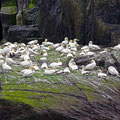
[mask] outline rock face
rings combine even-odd
[[[7,38],[9,26],[15,25],[16,23],[16,14],[17,10],[16,12],[16,6],[5,6],[7,7],[2,7],[1,10],[2,23],[3,29],[3,37],[6,38]]]
[[[24,9],[23,12],[23,24],[25,25],[29,25],[38,24],[38,20],[39,16],[38,18],[39,14],[39,8],[37,7],[35,7],[31,9]]]
[[[87,1],[79,0],[40,0],[39,4],[40,8],[40,15],[39,26],[42,37],[47,37],[51,40],[60,41],[62,41],[65,36],[68,36],[71,40],[75,37],[79,38],[83,44],[88,43],[89,39],[99,44],[110,45],[118,44],[120,41],[120,9],[118,6],[120,5],[120,1],[116,1],[114,0],[110,1],[102,0],[104,1],[94,0],[85,0]]]
[[[94,29],[94,33],[96,34],[92,35],[95,37],[93,37],[94,41],[97,41],[99,43],[108,45],[112,45],[120,43],[120,8],[118,6],[120,5],[120,1],[116,0],[107,1],[105,0],[101,1],[97,0],[92,0],[88,3],[91,3],[91,12],[93,8],[94,12],[91,13],[93,17],[91,17],[91,20],[95,20],[93,27]]]
[[[75,37],[83,38],[84,26],[84,7],[85,5],[83,1],[81,0],[79,2],[76,0],[40,0],[39,5],[40,3],[40,17],[39,24],[40,32],[42,36],[42,37],[46,37],[50,39],[51,40],[55,40],[55,42],[59,42],[62,41],[65,36],[67,36],[72,39]],[[82,34],[79,34],[80,33]]]
[[[17,42],[22,42],[27,43],[29,40],[29,38],[39,38],[40,34],[39,33],[38,27],[35,25],[23,26],[17,25],[13,25],[15,26],[11,26],[8,31],[8,41],[14,42],[19,41]]]
[[[1,13],[0,16],[0,31],[1,29],[0,34],[0,41],[1,41],[3,37],[2,32],[2,26],[1,17]],[[0,2],[0,11],[1,9],[1,0]]]

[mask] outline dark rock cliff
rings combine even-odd
[[[103,1],[97,0],[36,0],[36,7],[30,10],[31,9],[25,10],[23,12],[23,21],[24,25],[38,24],[39,27],[40,37],[44,38],[48,38],[50,41],[59,42],[60,42],[67,36],[71,39],[76,38],[80,39],[80,43],[83,44],[87,44],[91,39],[94,43],[98,44],[110,46],[116,45],[116,44],[120,43],[120,1],[118,0],[101,0]]]
[[[75,37],[79,38],[80,39],[80,43],[84,44],[91,40],[98,44],[109,45],[111,45],[118,44],[120,40],[120,11],[119,4],[120,6],[120,1],[116,0],[105,0],[101,1],[97,0],[51,0],[41,0],[39,1],[40,11],[39,28],[42,37],[46,37],[50,39],[51,41],[55,40],[57,42],[62,41],[65,36],[68,36],[71,40]]]
[[[2,34],[2,26],[1,17],[1,13],[0,15],[0,41],[1,41],[3,37]],[[1,9],[1,0],[0,2],[0,11]]]
[[[65,36],[68,36],[70,39],[74,39],[72,38],[77,37],[83,39],[84,35],[84,15],[85,9],[84,11],[85,6],[85,2],[82,0],[79,1],[75,0],[40,0],[39,4],[40,8],[40,15],[39,26],[40,32],[42,36],[42,37],[46,37],[50,39],[51,40],[56,40],[54,41],[58,42],[62,41]]]

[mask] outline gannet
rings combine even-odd
[[[120,50],[120,44],[119,44],[115,46],[112,48],[115,50]]]
[[[4,59],[3,55],[0,53],[0,59]]]
[[[83,50],[89,49],[89,46],[85,45],[87,46],[84,46],[80,49]]]
[[[36,71],[40,70],[40,69],[36,63],[35,65],[33,65],[34,70]]]
[[[0,60],[0,64],[1,66],[4,62],[4,60]]]
[[[81,74],[84,75],[85,74],[89,74],[91,72],[89,71],[85,71],[85,66],[82,66]]]
[[[30,69],[26,69],[23,73],[23,76],[32,76],[35,72],[34,67],[30,67]]]
[[[15,61],[12,60],[14,59],[7,57],[10,56],[9,53],[6,55],[6,59],[7,63],[11,64],[15,64]]]
[[[40,61],[46,61],[48,59],[46,57],[42,57],[41,56]]]
[[[44,57],[47,57],[48,55],[47,51],[44,51],[43,54]]]
[[[11,49],[10,45],[9,45],[5,47],[4,46],[2,53],[3,51],[3,55],[4,54],[10,53]]]
[[[65,37],[63,42],[62,40],[63,45],[64,44],[68,44],[68,37]]]
[[[55,43],[57,44],[53,44],[52,48],[54,48],[54,49],[60,46],[60,43]]]
[[[109,68],[108,66],[108,71],[111,75],[115,75],[120,77],[119,73],[114,66],[110,66]]]
[[[69,66],[70,67],[74,61],[73,57],[69,62],[68,64]]]
[[[61,53],[65,53],[66,54],[70,52],[71,52],[71,51],[68,46],[67,47],[62,49],[61,52]]]
[[[103,52],[102,50],[100,53],[101,54],[108,52],[108,49],[106,47]]]
[[[39,43],[38,42],[38,40],[33,40],[29,42],[28,41],[28,45],[31,45]]]
[[[52,46],[54,44],[52,42],[48,42],[48,38],[47,40],[46,38],[44,42],[42,42],[42,45],[47,46]]]
[[[53,68],[55,67],[56,68],[60,67],[62,64],[62,63],[59,58],[57,58],[57,62],[54,62],[50,64],[50,67]]]
[[[84,52],[86,53],[85,56],[93,56],[97,54],[95,52],[87,51],[89,52]]]
[[[49,67],[48,66],[47,63],[43,63],[41,66],[41,69],[45,69]]]
[[[78,70],[78,67],[75,62],[71,62],[73,63],[69,66],[72,70]]]
[[[2,64],[2,68],[5,70],[12,70],[12,68],[8,65],[7,64],[6,58],[4,58],[4,63]]]
[[[23,66],[25,67],[29,67],[32,66],[32,62],[29,58],[29,60],[24,61],[19,64]]]
[[[98,75],[98,77],[103,78],[107,77],[107,74],[103,73],[101,69],[100,68]]]
[[[85,68],[86,70],[90,70],[96,67],[96,63],[95,60],[91,60],[91,61],[92,62],[85,66]]]
[[[67,54],[67,58],[73,58],[73,56],[72,52],[70,52]]]
[[[61,52],[64,48],[62,43],[61,46],[60,46],[55,49],[56,51]]]
[[[55,69],[50,69],[49,67],[45,69],[44,74],[49,75],[50,75],[56,72]]]
[[[98,45],[94,45],[92,41],[89,41],[89,48],[92,50],[100,50],[100,47]]]
[[[66,67],[63,72],[66,73],[70,73],[70,71],[68,67]]]
[[[26,51],[25,52],[24,50],[23,55],[20,56],[20,60],[21,59],[25,61],[30,59],[29,53],[28,55]]]

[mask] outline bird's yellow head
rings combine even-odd
[[[71,46],[69,45],[68,43],[66,46],[67,48]]]
[[[6,62],[6,58],[4,58],[4,64]]]
[[[48,46],[49,49],[53,48],[51,47],[53,46]]]
[[[57,62],[60,62],[60,58],[57,58]]]
[[[68,37],[65,37],[64,40],[68,40]]]
[[[71,63],[74,65],[76,65],[76,63],[74,62]]]
[[[8,43],[8,47],[9,46],[12,44]]]
[[[20,44],[18,44],[17,47],[20,48]]]
[[[29,45],[27,45],[27,49],[29,49]]]
[[[77,42],[77,39],[75,37],[74,42]]]
[[[30,67],[33,72],[34,68],[34,67],[32,66]]]
[[[25,50],[24,52],[25,56],[27,54]]]
[[[33,48],[34,48],[34,45],[30,46]]]
[[[19,43],[15,42],[14,41],[14,45],[17,45]]]
[[[107,52],[108,50],[109,49],[105,48],[104,51]]]
[[[77,47],[77,43],[76,42],[75,47]]]
[[[56,67],[54,65],[53,70],[56,70]]]
[[[73,43],[73,40],[70,40],[71,43]]]
[[[89,62],[93,63],[95,61],[93,59]]]
[[[35,66],[38,66],[36,63]]]
[[[103,72],[100,68],[99,71],[101,74]]]

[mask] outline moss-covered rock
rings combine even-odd
[[[119,78],[110,75],[106,78],[98,78],[97,75],[99,67],[97,65],[96,69],[92,70],[89,75],[82,75],[80,70],[76,71],[72,71],[70,68],[71,74],[59,74],[55,73],[51,75],[45,75],[43,70],[36,71],[34,75],[30,77],[21,76],[21,70],[26,68],[23,66],[12,64],[14,65],[10,65],[12,68],[12,72],[10,71],[8,72],[0,71],[0,91],[2,89],[1,94],[0,92],[0,97],[6,100],[0,100],[0,119],[3,120],[13,120],[34,120],[32,119],[39,120],[77,120],[99,120],[102,118],[105,120],[109,120],[115,119],[120,117],[119,85],[120,83]],[[56,60],[56,58],[60,57],[60,53],[52,49],[48,51],[47,61],[48,65]],[[31,57],[33,64],[37,63],[40,69],[41,63],[40,59],[41,57],[40,51],[38,49],[38,55]],[[63,63],[60,69],[62,70],[66,67],[65,63],[68,63],[68,59],[62,56],[60,59]],[[17,56],[11,58],[17,63],[21,62]],[[120,59],[120,55],[116,51],[115,55],[118,60]],[[99,55],[100,58],[106,56],[106,55]],[[80,51],[78,47],[77,55]],[[77,63],[76,59],[75,60]],[[1,70],[1,65],[0,68]]]

